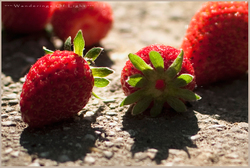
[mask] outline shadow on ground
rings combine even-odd
[[[22,35],[15,34],[4,31],[2,31],[2,72],[7,76],[12,76],[13,81],[17,82],[20,78],[25,76],[28,72],[31,66],[41,57],[45,55],[43,48],[44,46],[49,49],[54,51],[56,48],[54,44],[56,39],[48,32],[47,33],[45,30],[34,34]],[[114,63],[109,57],[108,51],[104,50],[96,60],[95,66],[105,66],[109,67]],[[102,47],[101,44],[97,44],[91,47],[85,48],[84,53],[85,53],[91,48],[95,46]],[[63,51],[63,47],[59,49]]]
[[[248,122],[248,74],[245,74],[236,79],[229,81],[221,82],[217,83],[204,87],[200,87],[195,90],[195,92],[202,96],[202,100],[192,103],[194,109],[199,112],[203,114],[207,114],[212,116],[216,114],[220,116],[215,117],[223,120],[234,123],[237,122]]]
[[[98,138],[98,140],[103,141],[104,139],[100,136],[96,136],[95,131],[97,130],[101,132],[105,131],[98,129],[93,129],[91,126],[91,122],[87,120],[82,120],[75,122],[72,118],[72,123],[69,119],[67,122],[61,122],[45,128],[39,129],[35,129],[28,127],[22,132],[20,140],[20,144],[26,149],[29,154],[35,158],[37,157],[42,158],[50,159],[59,162],[75,161],[79,159],[83,160],[87,153],[91,153],[91,148],[95,146],[95,142]]]
[[[134,143],[131,150],[133,156],[138,152],[143,152],[150,148],[158,149],[158,151],[154,159],[158,165],[163,160],[167,159],[169,154],[169,149],[180,149],[186,151],[188,156],[190,157],[186,147],[192,147],[196,148],[196,145],[187,137],[190,135],[195,135],[199,130],[197,122],[197,119],[192,110],[190,110],[186,113],[178,114],[172,111],[164,112],[156,118],[151,118],[145,111],[143,115],[132,116],[129,109],[123,117],[123,129],[129,132],[131,137],[134,138]]]

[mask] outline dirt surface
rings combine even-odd
[[[44,54],[41,46],[45,46],[50,49],[60,48],[61,41],[45,32],[38,33],[33,35],[21,36],[14,35],[3,32],[2,41],[1,114],[1,133],[2,151],[1,156],[2,166],[108,166],[152,166],[156,165],[167,166],[185,166],[189,165],[198,166],[248,166],[248,74],[244,75],[234,80],[215,84],[205,87],[195,88],[196,93],[202,96],[202,100],[189,103],[188,112],[181,114],[166,109],[158,118],[151,118],[146,111],[143,115],[131,116],[129,106],[118,107],[124,97],[120,83],[120,73],[129,53],[133,53],[145,46],[156,43],[161,43],[175,47],[179,47],[190,19],[200,7],[203,2],[139,2],[130,1],[126,2],[110,1],[114,11],[114,26],[106,38],[99,43],[105,50],[96,62],[97,66],[108,66],[117,71],[108,78],[112,81],[106,89],[94,89],[100,96],[106,98],[104,101],[94,98],[72,119],[39,130],[35,130],[27,126],[21,119],[19,103],[19,97],[24,80],[24,76],[31,64]]]

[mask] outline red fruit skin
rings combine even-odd
[[[104,2],[93,1],[89,2],[85,1],[79,2],[56,2],[55,5],[56,7],[52,17],[51,23],[52,23],[55,34],[62,40],[66,40],[69,36],[74,37],[80,28],[82,30],[86,46],[89,47],[97,43],[107,35],[109,31],[112,27],[113,21],[113,12],[111,7],[108,3]]]
[[[22,34],[27,34],[37,32],[43,30],[48,22],[49,22],[53,12],[53,6],[51,6],[52,2],[21,2],[15,1],[17,2],[2,2],[2,22],[4,29],[10,32]]]
[[[180,50],[177,49],[170,46],[166,46],[161,44],[154,44],[149,46],[148,46],[141,49],[137,52],[135,54],[142,58],[146,63],[153,67],[153,66],[150,61],[149,54],[149,52],[153,50],[159,52],[163,58],[164,60],[164,69],[166,70],[173,62],[179,54]],[[122,70],[121,75],[121,83],[124,94],[127,96],[134,92],[138,90],[138,88],[133,87],[129,85],[127,81],[129,77],[130,76],[136,74],[142,74],[141,71],[137,70],[133,65],[130,60],[127,60],[125,65]],[[183,88],[188,89],[192,91],[195,87],[195,81],[194,70],[189,60],[185,57],[185,52],[184,55],[182,67],[182,68],[179,74],[186,73],[187,73],[194,76],[194,77],[193,81]]]
[[[181,45],[186,57],[188,58],[193,65],[196,77],[196,82],[198,86],[210,84],[219,81],[235,78],[242,74],[246,73],[248,66],[248,2],[208,2],[204,3],[200,10],[194,15],[187,30],[185,37]]]
[[[71,117],[82,109],[87,103],[91,95],[94,83],[94,79],[91,72],[90,68],[87,62],[81,57],[74,53],[70,51],[56,51],[52,54],[48,54],[40,58],[31,68],[28,74],[27,74],[25,83],[23,85],[22,91],[20,97],[20,101],[21,113],[23,121],[29,124],[29,126],[35,127],[39,127],[53,123],[61,120],[66,119]]]

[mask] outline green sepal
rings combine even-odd
[[[201,98],[201,97],[190,90],[186,89],[184,89],[178,88],[180,89],[176,89],[175,92],[175,96],[177,96],[177,97],[187,101],[191,101],[200,100]]]
[[[149,96],[147,96],[143,98],[136,103],[132,110],[132,115],[137,115],[145,111],[150,105],[153,100],[153,98]]]
[[[66,40],[64,44],[64,50],[71,51],[72,51],[71,46],[72,46],[71,41],[71,36],[69,36]]]
[[[134,66],[134,67],[140,71],[146,76],[150,77],[151,75],[150,71],[151,73],[153,69],[153,68],[149,65],[140,57],[134,54],[131,53],[128,55],[129,59]]]
[[[191,82],[192,82],[192,81],[194,77],[195,76],[193,76],[189,74],[182,74],[179,76],[175,79],[174,78],[173,85],[176,87],[183,87],[187,85]]]
[[[43,47],[44,52],[45,50],[45,54],[52,54],[54,51],[47,49],[44,45]]]
[[[102,100],[106,99],[101,97],[100,97],[96,94],[93,92],[92,91],[92,95],[97,98]]]
[[[165,74],[169,79],[170,80],[171,80],[180,72],[182,67],[183,57],[184,54],[182,48],[180,52],[180,53],[174,61],[165,72]]]
[[[146,84],[146,78],[140,74],[137,74],[130,76],[127,82],[132,86],[134,87],[141,88],[145,86]]]
[[[165,101],[159,101],[155,100],[154,103],[154,104],[150,111],[150,115],[153,117],[154,117],[158,116],[161,112],[163,108],[164,102]]]
[[[167,103],[176,111],[179,112],[183,112],[187,111],[187,109],[185,105],[181,100],[177,98],[172,96],[168,96],[166,99]]]
[[[151,62],[156,70],[156,71],[160,72],[160,73],[164,71],[164,61],[162,57],[159,52],[155,51],[150,51],[149,56]]]
[[[103,87],[107,86],[110,82],[108,79],[99,77],[94,77],[94,86],[97,87]]]
[[[77,34],[74,39],[73,44],[74,42],[74,53],[78,54],[79,56],[83,56],[83,51],[85,46],[85,42],[82,34],[82,30],[79,30]]]
[[[92,75],[95,77],[105,77],[113,73],[114,71],[112,69],[105,67],[91,67]]]
[[[122,106],[132,104],[137,102],[143,97],[144,97],[143,93],[146,92],[142,89],[141,89],[139,90],[138,90],[129,95],[124,99],[123,100],[120,104],[120,106]]]
[[[103,50],[103,48],[99,47],[96,47],[92,48],[86,53],[84,57],[88,59],[86,60],[91,60],[89,61],[94,62],[96,59],[100,54]]]

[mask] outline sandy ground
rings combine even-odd
[[[166,111],[156,118],[152,118],[147,114],[135,116],[131,116],[129,106],[118,107],[124,97],[120,83],[120,72],[127,58],[128,53],[133,53],[145,46],[156,43],[161,43],[179,48],[190,19],[200,7],[203,2],[178,2],[150,1],[146,2],[136,1],[121,2],[117,1],[110,1],[114,11],[114,25],[107,37],[99,43],[105,50],[96,62],[97,66],[109,66],[117,72],[110,76],[111,83],[106,89],[94,89],[100,96],[107,97],[104,101],[92,98],[86,107],[74,118],[68,121],[62,122],[46,128],[38,130],[31,129],[22,121],[18,102],[25,74],[30,66],[43,54],[42,45],[54,50],[61,42],[43,32],[34,35],[24,36],[14,36],[3,32],[2,43],[1,110],[1,156],[2,166],[105,166],[109,165],[122,166],[185,166],[189,165],[198,166],[248,166],[248,74],[244,75],[236,80],[218,83],[205,87],[196,88],[195,91],[202,96],[202,100],[195,102],[190,102],[187,113],[179,114],[172,111]]]

